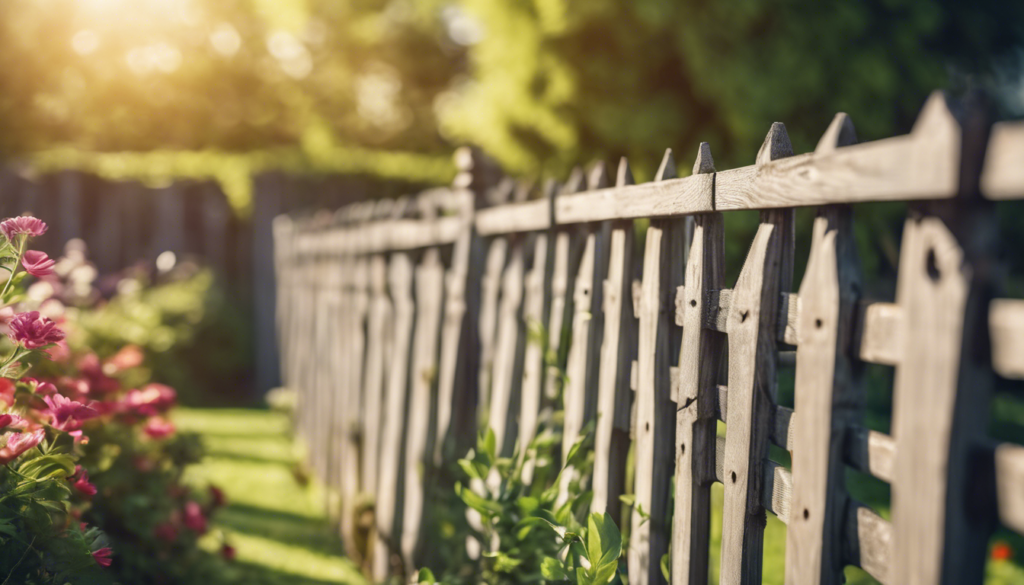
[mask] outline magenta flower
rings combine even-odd
[[[112,550],[108,547],[103,547],[93,552],[92,555],[95,560],[101,567],[110,567],[112,563],[111,555],[112,557]]]
[[[0,430],[8,427],[16,429],[25,429],[29,423],[23,418],[14,414],[4,414],[0,416]]]
[[[149,383],[142,390],[134,389],[128,392],[124,399],[126,409],[143,416],[154,416],[171,408],[176,400],[176,393],[173,388],[159,383]]]
[[[97,488],[89,482],[88,472],[79,465],[77,465],[74,474],[67,479],[71,482],[74,488],[82,494],[90,498],[97,493]]]
[[[173,435],[176,429],[173,423],[159,417],[149,418],[143,428],[146,435],[154,439],[162,439]]]
[[[18,217],[10,218],[0,223],[0,231],[9,241],[13,242],[16,236],[23,234],[31,236],[40,236],[46,233],[48,227],[46,223],[34,217],[28,216],[20,216]]]
[[[43,397],[48,407],[48,413],[52,420],[53,426],[63,431],[74,431],[81,428],[81,422],[98,416],[98,412],[90,406],[72,400],[60,394]]]
[[[30,274],[37,277],[41,277],[50,275],[54,273],[55,261],[44,252],[33,250],[27,250],[22,257],[22,264],[25,270]]]
[[[194,501],[190,501],[185,504],[183,521],[186,527],[195,532],[201,534],[205,533],[207,529],[207,520],[200,505]]]
[[[44,429],[40,429],[27,433],[16,433],[8,434],[7,443],[3,448],[0,448],[0,463],[6,464],[9,463],[28,450],[34,447],[40,443],[44,437],[45,433]]]
[[[18,314],[10,322],[8,335],[12,341],[23,346],[28,349],[35,349],[64,340],[65,334],[50,318],[42,317],[38,311],[31,311]]]

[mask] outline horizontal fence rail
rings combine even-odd
[[[327,225],[280,215],[274,225],[278,295],[277,318],[284,384],[299,391],[297,431],[309,446],[311,467],[341,496],[339,522],[349,552],[378,580],[415,570],[430,544],[425,534],[426,490],[470,447],[482,423],[494,430],[497,452],[507,456],[534,437],[545,409],[561,396],[563,458],[589,421],[595,421],[592,510],[620,517],[620,494],[634,493],[627,564],[630,584],[662,582],[661,556],[670,554],[672,584],[708,583],[712,484],[723,483],[720,582],[760,584],[766,511],[786,523],[786,583],[842,583],[844,566],[858,566],[884,584],[981,583],[989,538],[998,524],[1024,534],[1024,446],[997,442],[987,434],[997,381],[1024,380],[1024,299],[998,298],[1001,285],[994,201],[1024,198],[1024,122],[987,123],[972,106],[956,117],[941,93],[928,99],[910,135],[858,144],[850,118],[839,113],[811,153],[794,155],[783,124],[773,124],[752,166],[717,171],[708,144],[701,144],[690,176],[679,177],[669,151],[652,182],[635,185],[625,159],[611,178],[601,164],[560,184],[546,183],[535,200],[527,185],[491,180],[479,160],[460,156],[461,171],[453,186],[410,198],[359,203],[342,208]],[[913,201],[902,232],[895,299],[866,299],[855,245],[852,203]],[[864,422],[864,364],[894,367],[892,433],[874,431]],[[759,223],[736,282],[726,288],[724,213],[758,209]],[[891,520],[850,497],[844,480],[849,467],[891,485]],[[816,207],[806,269],[794,284],[796,207]],[[794,409],[777,404],[778,369],[795,367]],[[789,467],[769,459],[770,444],[792,454]],[[633,240],[636,219],[650,219],[641,242]],[[530,340],[537,326],[547,332],[545,345]],[[635,468],[627,474],[627,453],[632,447]]]

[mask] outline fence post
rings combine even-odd
[[[647,230],[639,305],[638,362],[638,379],[636,393],[636,435],[635,507],[633,511],[628,561],[630,585],[664,582],[658,567],[662,556],[668,552],[668,516],[669,490],[674,457],[675,411],[671,402],[671,355],[678,352],[677,333],[668,308],[675,305],[669,301],[682,280],[681,258],[684,246],[682,229],[683,223],[678,218],[653,220]],[[665,155],[655,179],[659,181],[675,177],[675,163],[669,150]]]
[[[254,308],[254,331],[256,351],[255,359],[256,379],[256,391],[261,394],[278,385],[279,374],[275,357],[277,352],[273,334],[274,325],[273,312],[274,305],[273,270],[271,260],[273,256],[273,247],[271,229],[272,218],[279,213],[284,180],[278,173],[260,175],[254,179],[253,190],[252,232],[252,280]]]
[[[720,212],[695,215],[692,240],[687,261],[684,287],[678,290],[676,301],[677,324],[684,328],[679,358],[676,425],[676,456],[675,497],[672,540],[672,585],[698,584],[708,583],[710,528],[710,488],[715,479],[717,380],[723,355],[724,336],[720,332],[704,328],[704,315],[711,309],[707,305],[711,292],[724,289],[724,231]],[[701,143],[693,174],[711,175],[715,169],[708,143]]]
[[[723,585],[761,583],[763,536],[766,519],[762,499],[764,462],[768,454],[768,441],[776,392],[776,332],[780,290],[792,276],[793,211],[784,209],[761,212],[761,223],[733,292],[727,327],[729,356],[728,399],[723,476],[725,491],[723,518],[720,580]],[[757,156],[758,166],[792,154],[792,148],[783,124],[774,123]]]

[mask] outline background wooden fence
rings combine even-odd
[[[430,474],[466,451],[481,419],[489,422],[504,455],[530,439],[555,376],[541,350],[556,351],[565,358],[564,444],[569,446],[586,421],[596,419],[593,510],[616,510],[624,487],[626,452],[634,443],[634,496],[651,521],[633,511],[628,564],[630,584],[662,582],[658,560],[670,551],[673,584],[708,582],[711,484],[724,484],[720,582],[760,583],[766,510],[787,524],[786,583],[841,583],[843,566],[857,565],[885,584],[981,583],[989,538],[998,523],[1024,532],[1024,447],[988,438],[994,379],[1024,380],[1024,300],[1001,299],[994,200],[1024,198],[1024,123],[989,124],[981,107],[951,108],[938,93],[926,103],[911,134],[857,145],[853,125],[839,113],[813,152],[794,156],[783,124],[773,124],[753,166],[717,171],[707,144],[700,145],[691,175],[680,179],[668,152],[653,182],[634,185],[625,160],[612,181],[598,164],[587,178],[577,171],[563,186],[544,185],[541,199],[507,181],[496,182],[464,152],[455,185],[410,198],[353,204],[317,225],[283,216],[275,220],[279,336],[285,385],[299,390],[298,431],[309,445],[311,466],[341,495],[341,528],[352,555],[363,553],[355,534],[363,496],[375,502],[370,558],[374,579],[416,566],[423,545],[424,487]],[[895,299],[864,299],[852,229],[852,204],[874,201],[912,201],[903,231]],[[868,363],[895,366],[892,434],[869,430],[863,421],[862,365]],[[734,286],[726,289],[723,213],[760,209],[760,223]],[[891,484],[891,522],[849,497],[843,484],[847,466]],[[806,271],[794,290],[794,207],[817,207]],[[776,405],[777,368],[795,363],[795,410]],[[528,342],[528,325],[544,324],[551,348]],[[792,453],[791,469],[768,459],[770,443]],[[642,249],[634,249],[634,220],[650,218]]]

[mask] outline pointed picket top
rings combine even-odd
[[[587,190],[593,190],[602,189],[609,186],[609,180],[607,171],[607,167],[604,161],[596,161],[591,167],[587,179]]]
[[[542,199],[551,199],[555,197],[559,191],[559,185],[558,181],[552,178],[547,178],[542,185]]]
[[[911,134],[917,138],[928,140],[946,138],[958,138],[960,131],[960,124],[952,110],[950,101],[944,91],[933,91],[924,104],[911,130]]]
[[[849,115],[843,112],[836,114],[832,121],[819,141],[815,149],[815,154],[826,154],[831,152],[838,148],[858,143],[855,128]]]
[[[631,171],[630,166],[626,157],[622,157],[619,162],[617,172],[615,186],[619,187],[636,184]]]
[[[509,177],[503,177],[494,187],[489,190],[486,197],[489,206],[494,206],[501,205],[510,201],[516,188],[516,184],[515,180]]]
[[[715,171],[714,163],[709,143],[705,142],[701,142],[699,146],[698,153],[693,168],[692,172],[694,175],[699,174],[705,174],[714,173]]]
[[[658,170],[655,176],[655,181],[661,181],[677,177],[676,165],[671,148],[666,150]]]
[[[390,198],[385,198],[377,201],[375,205],[374,205],[372,217],[376,219],[383,219],[391,217],[392,208],[394,204],[394,200]]]
[[[793,151],[790,139],[783,123],[779,122],[774,122],[771,127],[769,132],[760,148],[756,158],[756,165],[760,166],[766,163],[793,155]]]
[[[528,200],[533,189],[534,183],[532,180],[521,179],[523,180],[516,181],[511,200],[514,202],[523,202]]]
[[[562,193],[566,193],[568,194],[580,192],[586,189],[585,180],[585,175],[582,169],[578,166],[572,169],[568,178],[562,187]]]

